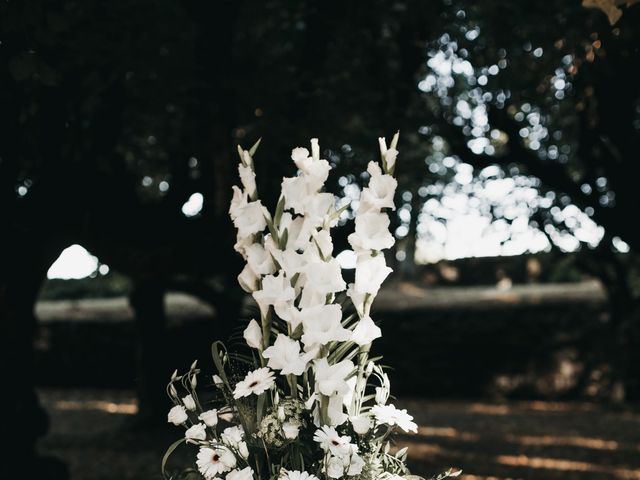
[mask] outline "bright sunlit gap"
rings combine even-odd
[[[48,279],[80,279],[98,274],[105,275],[109,272],[109,266],[99,263],[98,258],[90,254],[85,248],[77,244],[75,244],[63,250],[57,260],[52,264],[47,273]]]

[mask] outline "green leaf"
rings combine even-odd
[[[185,438],[183,438],[176,441],[170,446],[169,447],[162,458],[161,469],[162,474],[166,479],[167,477],[165,470],[166,464],[170,456],[181,443],[185,442]]]

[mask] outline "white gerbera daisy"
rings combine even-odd
[[[199,471],[207,480],[211,480],[220,474],[228,471],[235,467],[236,463],[236,459],[232,452],[226,448],[210,447],[201,447],[197,455],[197,459],[196,463]]]
[[[287,471],[282,475],[280,476],[280,480],[320,480],[315,476],[306,472],[300,471]]]
[[[249,396],[253,394],[259,395],[273,387],[275,380],[273,372],[268,367],[264,367],[255,370],[248,373],[244,379],[236,384],[234,391],[234,398],[237,399]]]
[[[374,416],[377,422],[391,426],[395,426],[396,425],[406,432],[410,432],[417,433],[417,424],[413,422],[413,417],[407,413],[406,409],[398,409],[392,404],[388,405],[375,405],[371,410],[371,412]]]
[[[314,441],[316,441],[325,452],[330,452],[337,457],[341,458],[350,453],[350,442],[351,438],[348,436],[340,436],[334,428],[326,425],[316,431],[314,435]]]
[[[241,470],[234,470],[230,472],[226,475],[226,480],[253,480],[253,471],[251,467],[247,467]]]

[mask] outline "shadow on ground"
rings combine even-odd
[[[463,480],[501,480],[506,479],[559,480],[640,480],[640,413],[627,409],[613,409],[587,403],[526,402],[496,403],[465,401],[440,401],[408,400],[399,403],[410,410],[420,425],[419,434],[401,438],[397,447],[409,446],[411,464],[415,472],[427,477],[452,466],[464,469]],[[166,448],[180,435],[180,431],[167,425],[150,429],[137,425],[135,421],[137,409],[134,392],[105,390],[60,390],[46,389],[41,391],[42,400],[52,417],[51,433],[41,443],[41,451],[60,457],[69,463],[73,480],[133,480],[160,479],[160,462]],[[174,460],[178,463],[188,461],[188,451],[179,452]]]

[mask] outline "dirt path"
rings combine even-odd
[[[416,473],[428,476],[451,466],[464,468],[463,480],[531,479],[536,480],[640,480],[640,413],[625,409],[614,410],[584,403],[523,402],[502,404],[465,401],[438,401],[408,400],[401,403],[415,416],[420,426],[419,434],[402,438],[398,446],[410,445],[410,459]],[[42,390],[42,400],[51,413],[52,425],[50,435],[41,442],[41,451],[64,458],[70,465],[74,480],[128,480],[159,479],[159,465],[165,449],[180,433],[168,427],[145,429],[135,427],[136,404],[132,392],[72,390]]]

